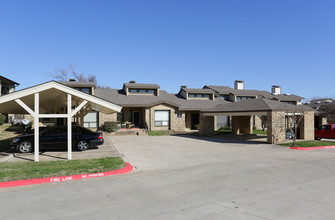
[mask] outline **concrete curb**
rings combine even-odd
[[[317,147],[289,147],[290,149],[299,150],[308,150],[323,149],[335,149],[335,146],[321,146]]]
[[[55,177],[41,178],[37,179],[23,180],[4,182],[0,182],[0,188],[12,187],[19,186],[30,185],[55,182],[60,182],[73,180],[84,179],[99,177],[114,175],[118,175],[128,173],[132,171],[133,169],[132,165],[129,163],[125,163],[126,165],[124,168],[117,170],[99,173],[87,174],[83,174],[67,176]]]

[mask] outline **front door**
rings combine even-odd
[[[133,122],[136,127],[140,127],[140,113],[141,112],[135,111],[133,113]]]

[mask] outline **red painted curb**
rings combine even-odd
[[[317,147],[290,147],[290,149],[301,150],[308,150],[323,149],[335,149],[335,146],[321,146]]]
[[[123,168],[118,170],[104,172],[100,173],[86,174],[73,175],[69,176],[54,177],[42,178],[26,180],[22,180],[5,182],[0,182],[0,188],[12,187],[19,186],[29,185],[46,183],[55,182],[60,182],[73,180],[84,179],[99,177],[114,175],[124,174],[132,171],[133,169],[132,165],[128,163],[124,163],[127,165]]]

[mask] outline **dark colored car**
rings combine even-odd
[[[104,143],[103,135],[99,132],[94,132],[86,128],[77,125],[72,127],[72,148],[75,150],[84,151],[90,148],[95,147]],[[40,133],[39,138],[40,146],[40,150],[51,149],[67,149],[67,126],[58,126],[44,129]],[[26,134],[17,137],[11,142],[11,146],[14,147],[17,152],[26,153],[32,152],[34,149],[34,134]]]
[[[315,139],[320,140],[322,138],[333,138],[334,140],[335,136],[335,124],[326,124],[328,125],[323,125],[319,128],[315,130]]]

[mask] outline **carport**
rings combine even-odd
[[[310,140],[314,139],[314,109],[308,107],[303,105],[295,105],[283,103],[276,101],[259,98],[261,99],[246,100],[233,103],[223,104],[217,105],[216,107],[202,111],[200,115],[200,136],[210,136],[214,135],[215,116],[223,115],[232,117],[232,134],[253,134],[252,120],[252,116],[256,115],[261,116],[266,116],[267,120],[267,143],[281,143],[285,142],[285,131],[288,126],[288,118],[300,115],[302,117],[299,124],[300,134],[300,139]]]
[[[39,123],[41,118],[60,118],[67,119],[67,130],[68,142],[67,146],[68,152],[68,160],[72,160],[72,127],[71,125],[74,118],[82,125],[84,116],[93,110],[108,114],[120,112],[122,107],[107,101],[66,86],[55,81],[52,81],[5,95],[0,97],[0,113],[11,114],[29,114],[33,117],[34,123],[34,160],[39,162]]]

